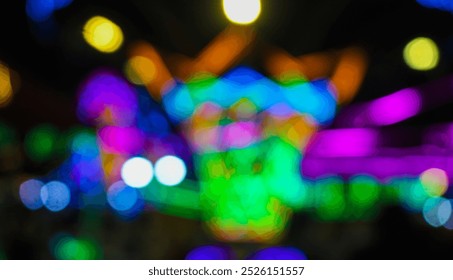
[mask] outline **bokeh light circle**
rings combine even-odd
[[[261,12],[261,0],[223,0],[223,9],[226,16],[231,22],[244,25],[249,24],[253,22],[257,19]]]
[[[100,249],[96,242],[92,240],[83,238],[76,238],[67,234],[59,233],[50,240],[50,246],[56,259],[59,260],[91,260],[99,258],[100,254]]]
[[[13,94],[13,88],[11,82],[11,74],[9,68],[5,65],[3,65],[0,61],[0,107],[2,107],[8,105],[12,98]]]
[[[141,188],[147,186],[151,181],[154,175],[154,172],[152,164],[149,160],[141,157],[134,157],[127,160],[123,165],[121,169],[121,178],[128,186],[136,188]]]
[[[136,189],[130,187],[126,185],[122,180],[111,185],[108,190],[107,195],[107,200],[110,206],[114,209],[118,211],[126,211],[131,209],[136,203],[139,197]]]
[[[83,31],[83,35],[87,43],[97,50],[101,52],[110,53],[114,52],[122,45],[123,41],[123,33],[120,27],[107,18],[100,16],[95,16],[88,20],[84,26]]]
[[[423,208],[423,217],[427,223],[434,227],[439,227],[447,223],[451,215],[452,211],[452,206],[450,200],[444,198],[438,197],[430,198],[425,201]]]
[[[44,184],[44,183],[38,180],[31,179],[24,182],[20,185],[19,194],[20,198],[22,202],[28,209],[32,210],[36,210],[42,207],[43,205],[41,198],[41,189]]]
[[[43,162],[51,159],[55,151],[57,145],[58,139],[58,131],[53,125],[47,124],[42,124],[30,130],[27,134],[24,141],[24,147],[25,151],[29,158],[36,162]]]
[[[187,171],[185,164],[181,159],[175,156],[164,156],[157,161],[155,165],[155,169],[156,177],[159,182],[164,185],[171,186],[177,185],[183,181],[186,175]]]
[[[448,175],[444,170],[436,168],[430,168],[422,173],[420,176],[420,181],[423,187],[428,195],[434,197],[442,196],[447,190],[449,182],[448,181]]]
[[[148,58],[141,56],[134,56],[127,61],[125,67],[124,71],[128,80],[132,83],[139,85],[146,85],[152,82],[155,78],[157,73],[156,67],[153,61]]]
[[[67,185],[61,182],[57,181],[53,181],[44,185],[41,189],[40,195],[43,203],[45,207],[49,210],[53,212],[57,212],[62,210],[68,206],[70,201],[71,195],[70,191]]]
[[[419,37],[414,39],[408,43],[404,49],[403,56],[406,63],[409,67],[415,70],[425,71],[430,70],[436,67],[438,63],[439,59],[439,50],[436,44],[432,39],[423,37]]]

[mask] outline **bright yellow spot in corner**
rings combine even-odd
[[[13,94],[13,91],[11,83],[10,72],[8,68],[0,63],[0,107],[7,105],[11,99]]]
[[[123,33],[120,27],[108,19],[104,17],[100,16],[96,16],[87,21],[84,27],[83,31],[83,35],[88,44],[98,50],[102,52],[109,53],[115,52],[121,45],[123,41]]]
[[[407,44],[404,50],[403,56],[406,63],[410,68],[417,70],[423,71],[430,70],[436,67],[438,63],[439,59],[439,51],[437,46],[435,42],[428,38],[420,37],[413,40]]]
[[[156,75],[156,67],[153,61],[145,57],[141,56],[134,56],[127,61],[125,67],[124,71],[129,81],[135,84],[140,85],[146,85],[150,83],[155,79]]]
[[[429,196],[436,197],[443,195],[447,191],[448,187],[448,177],[445,171],[441,169],[436,168],[432,168],[423,172],[420,176],[420,181],[425,191]]]
[[[231,22],[244,25],[249,24],[253,22],[257,19],[260,14],[261,10],[261,0],[223,0],[223,9],[226,16]]]

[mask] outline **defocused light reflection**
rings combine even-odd
[[[425,189],[425,190],[430,196],[437,197],[442,196],[447,191],[449,183],[448,181],[448,177],[445,171],[441,169],[436,168],[432,168],[425,171],[420,175],[420,179],[421,183]]]
[[[227,73],[222,77],[205,74],[194,77],[184,84],[179,84],[164,95],[163,102],[167,111],[174,120],[185,124],[183,127],[189,138],[191,144],[198,153],[196,159],[196,169],[201,182],[201,205],[209,227],[218,239],[232,241],[246,240],[257,242],[274,239],[281,235],[292,212],[302,206],[307,192],[299,174],[300,150],[317,126],[329,123],[333,118],[335,111],[335,99],[328,82],[323,80],[310,83],[299,77],[280,85],[249,68],[241,67]],[[281,187],[282,182],[286,182],[286,188]]]
[[[11,100],[13,95],[13,88],[11,82],[11,78],[10,71],[7,66],[3,64],[0,61],[0,107],[6,106]]]
[[[98,131],[98,134],[100,142],[99,144],[104,152],[115,154],[124,154],[122,155],[136,154],[142,152],[145,140],[145,136],[141,131],[134,127],[125,127],[105,126]]]
[[[73,0],[27,0],[26,5],[26,13],[33,21],[38,22],[43,22],[49,19],[52,15],[55,10],[61,9],[71,4]]]
[[[132,209],[137,202],[139,198],[138,191],[134,188],[130,187],[123,182],[119,181],[110,186],[107,192],[107,199],[110,206],[114,209],[118,211],[126,211]]]
[[[435,8],[446,11],[453,12],[453,2],[444,0],[417,0],[418,3],[428,8]]]
[[[253,23],[257,19],[261,12],[261,0],[223,0],[223,9],[226,16],[231,22],[239,24],[248,24]]]
[[[98,245],[94,242],[88,239],[79,238],[75,238],[71,236],[64,234],[59,234],[51,239],[50,246],[54,248],[52,248],[54,256],[58,260],[92,260],[100,258],[100,249]]]
[[[46,208],[53,212],[57,212],[62,210],[67,207],[69,203],[71,198],[71,194],[69,189],[67,185],[61,182],[57,181],[53,181],[44,185],[41,189],[41,198],[43,203]]]
[[[120,27],[107,18],[100,16],[95,16],[88,20],[84,26],[83,31],[83,35],[87,43],[97,50],[101,52],[110,53],[114,52],[122,45],[123,41],[123,33]]]
[[[351,199],[355,206],[360,209],[371,209],[375,206],[374,204],[379,200],[380,187],[377,183],[376,180],[371,177],[361,175],[363,176],[357,176],[351,179],[349,183],[350,185],[350,190],[349,188]],[[356,211],[359,209],[355,209]]]
[[[151,181],[154,175],[154,170],[152,165],[150,161],[144,158],[139,157],[135,157],[126,161],[123,165],[121,169],[121,176],[124,182],[129,186],[136,188],[141,188],[147,186]],[[168,175],[161,170],[160,170],[163,176]],[[164,166],[168,168],[172,166]]]
[[[332,75],[331,80],[336,89],[338,97],[338,104],[344,104],[350,102],[357,93],[365,77],[366,71],[368,64],[367,57],[364,51],[359,48],[348,48],[340,52],[339,56],[338,63],[334,72]]]
[[[134,122],[138,107],[136,94],[133,89],[123,77],[113,72],[104,70],[100,70],[91,74],[80,87],[77,108],[77,113],[80,120],[89,124],[100,125],[108,125],[129,126]]]
[[[414,116],[419,113],[422,107],[422,99],[420,93],[414,89],[404,89],[397,92],[378,99],[371,102],[369,108],[369,116],[374,125],[390,125],[404,120]]]
[[[155,174],[156,178],[161,184],[169,186],[173,186],[177,185],[183,181],[186,175],[186,167],[184,163],[180,158],[173,156],[165,156],[156,161],[155,166]]]
[[[143,59],[141,59],[140,66],[140,70],[136,70],[138,75],[144,71],[143,74],[146,78],[151,73],[144,69],[149,67],[152,62],[155,70],[151,81],[145,84],[146,87],[151,95],[155,100],[159,101],[167,88],[173,86],[174,80],[162,58],[157,50],[150,44],[146,42],[139,42],[134,44],[131,48],[130,54],[130,58],[138,57],[142,57],[147,60],[146,64]],[[143,80],[141,82],[145,83]]]
[[[53,125],[44,124],[36,127],[29,131],[26,136],[24,144],[26,153],[32,160],[37,162],[41,162],[49,160],[52,156],[55,150],[58,136],[58,131]]]
[[[156,76],[156,67],[152,60],[142,56],[134,56],[127,61],[124,70],[127,77],[129,81],[135,84],[140,85],[146,85],[152,82]]]
[[[42,207],[43,205],[41,198],[41,189],[44,184],[43,182],[36,180],[32,179],[22,183],[20,186],[19,194],[22,202],[28,209],[32,210],[36,210]]]
[[[438,198],[430,198],[425,201],[423,208],[423,217],[427,223],[434,227],[439,227],[445,224],[449,219],[451,215],[452,211],[452,206],[450,200],[443,198],[436,197]]]
[[[409,42],[404,49],[404,59],[409,67],[415,70],[425,71],[430,70],[436,67],[438,63],[439,59],[439,50],[436,44],[433,40],[429,38],[419,37]]]

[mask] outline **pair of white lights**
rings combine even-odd
[[[183,181],[186,175],[187,171],[185,164],[179,157],[167,155],[157,160],[154,167],[148,159],[141,157],[134,157],[127,160],[123,165],[121,169],[121,178],[129,187],[140,188],[147,186],[152,180],[154,176],[162,184],[168,186],[173,186],[177,185]]]

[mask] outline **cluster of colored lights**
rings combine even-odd
[[[147,95],[139,94],[120,76],[108,71],[97,71],[82,86],[79,94],[78,115],[82,121],[96,127],[96,130],[82,129],[71,134],[69,141],[65,142],[70,156],[60,167],[40,180],[30,180],[23,183],[20,190],[21,201],[30,209],[35,210],[43,206],[52,211],[60,211],[69,206],[79,208],[108,205],[122,216],[134,216],[143,211],[145,200],[154,203],[156,208],[164,208],[168,205],[178,205],[184,208],[197,208],[197,201],[189,198],[197,190],[185,191],[182,182],[186,179],[187,167],[183,159],[174,154],[179,154],[189,160],[183,140],[170,132],[169,123]],[[32,129],[27,135],[25,143],[26,150],[34,161],[41,162],[49,160],[60,138],[57,129],[48,125],[42,125]],[[168,194],[161,190],[166,187],[175,187]],[[189,197],[185,202],[182,193]],[[157,189],[162,195],[154,195]]]
[[[323,220],[359,220],[374,217],[381,206],[398,202],[411,211],[420,212],[431,226],[453,228],[452,203],[445,196],[448,186],[447,172],[437,168],[429,168],[417,178],[396,176],[382,185],[375,177],[355,174],[347,182],[339,176],[318,176],[314,182],[300,176],[300,166],[305,145],[318,128],[331,122],[341,99],[342,84],[324,80],[307,81],[300,75],[280,76],[279,84],[250,69],[238,68],[220,77],[200,71],[185,82],[178,81],[172,84],[151,52],[150,56],[133,55],[125,64],[124,71],[129,81],[152,89],[156,81],[166,85],[157,91],[162,94],[163,106],[171,122],[146,93],[138,92],[123,77],[111,71],[101,70],[91,75],[80,89],[77,113],[81,121],[95,128],[95,132],[85,131],[75,134],[70,143],[70,157],[60,168],[41,181],[34,179],[26,181],[20,186],[20,198],[27,208],[34,210],[44,207],[53,212],[60,211],[71,205],[77,208],[107,204],[122,216],[134,216],[144,210],[146,202],[161,212],[188,217],[202,217],[218,239],[230,241],[274,241],[284,230],[293,211],[304,210]],[[358,127],[391,125],[417,115],[422,109],[422,96],[418,90],[406,89],[371,102],[350,122]],[[332,131],[322,132],[313,138],[318,147],[317,157],[358,157],[373,154],[380,136],[372,129],[349,128],[346,135]],[[106,17],[96,16],[85,22],[82,35],[90,46],[103,53],[113,53],[123,45],[124,35],[120,27]],[[439,49],[433,40],[424,37],[411,40],[403,50],[403,59],[413,70],[426,71],[436,68],[439,61]],[[49,160],[58,145],[58,131],[51,126],[43,125],[30,130],[25,139],[25,152],[35,163]],[[224,13],[231,22],[240,25],[252,24],[261,13],[261,0],[223,0]],[[59,259],[79,259],[94,258],[92,245],[82,240],[66,237],[58,242],[55,256]],[[54,11],[70,4],[67,0],[27,0],[27,13],[32,20],[39,22],[49,19]],[[305,259],[304,254],[293,248],[268,248],[256,253],[251,259]],[[218,247],[207,246],[191,251],[187,259],[231,259],[231,252]],[[0,107],[13,94],[8,69],[0,64]],[[187,179],[187,163],[192,161],[199,183]],[[172,133],[171,127],[176,124],[182,130],[190,146],[179,136]],[[434,1],[418,0],[421,4],[447,9]],[[219,70],[221,66],[205,63],[204,67]],[[199,59],[192,68],[201,67],[203,59]]]
[[[194,78],[186,83],[178,86],[166,93],[164,100],[164,105],[167,111],[175,120],[180,121],[198,113],[197,111],[202,109],[202,104],[212,104],[219,107],[222,111],[230,107],[237,107],[240,119],[241,110],[252,111],[242,113],[252,115],[265,111],[275,118],[284,118],[296,114],[311,117],[316,124],[326,124],[330,122],[335,114],[336,103],[333,90],[327,81],[308,82],[301,78],[294,78],[282,85],[277,84],[258,73],[248,68],[237,68],[221,78],[205,75]],[[249,100],[251,108],[240,108],[242,100]],[[242,118],[247,119],[247,115]]]
[[[300,150],[317,126],[330,122],[335,114],[336,101],[331,87],[324,81],[310,82],[295,78],[285,84],[280,85],[247,68],[238,68],[220,78],[204,75],[195,78],[184,84],[177,85],[164,95],[163,102],[166,110],[173,119],[180,123],[192,146],[197,152],[195,160],[196,164],[195,168],[201,184],[201,204],[204,218],[210,228],[218,238],[226,240],[267,240],[275,238],[283,232],[292,210],[299,208],[303,201],[304,188],[298,169],[301,158]]]
[[[366,103],[353,105],[343,111],[337,118],[337,123],[341,128],[324,130],[315,135],[306,151],[302,167],[302,174],[318,183],[321,178],[335,173],[341,178],[350,178],[358,174],[367,174],[379,180],[385,187],[381,189],[392,195],[387,200],[380,197],[379,201],[391,201],[398,202],[409,211],[422,214],[427,223],[435,227],[443,226],[451,229],[451,194],[448,190],[449,180],[453,171],[449,163],[451,159],[450,152],[450,125],[435,127],[422,132],[424,136],[421,145],[417,147],[397,148],[390,145],[395,141],[400,141],[409,137],[403,132],[394,132],[390,134],[386,127],[404,121],[417,115],[424,110],[429,109],[444,102],[444,90],[451,87],[451,77],[447,77],[424,86],[404,89],[397,92]],[[439,141],[441,134],[447,141]],[[426,96],[430,96],[430,102],[427,102]],[[340,200],[336,194],[336,199]]]

